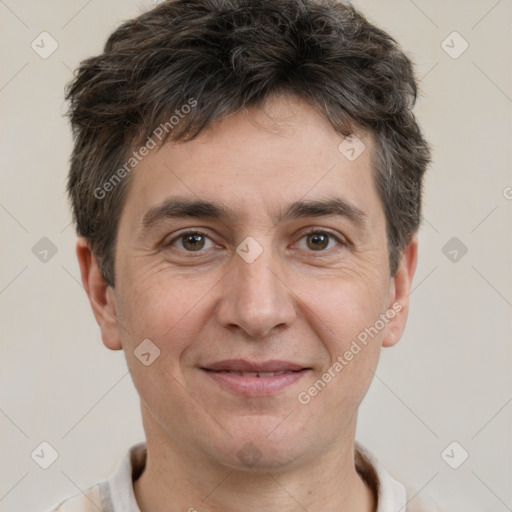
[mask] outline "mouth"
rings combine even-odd
[[[208,378],[216,382],[221,388],[234,394],[249,397],[262,397],[274,395],[302,379],[312,368],[295,363],[284,361],[251,362],[244,360],[224,360],[200,368]]]
[[[290,370],[275,372],[247,372],[228,370],[214,370],[204,369],[207,371],[212,371],[216,373],[225,373],[239,375],[243,377],[249,377],[266,378],[281,375],[288,373],[292,373],[301,371],[303,370]]]

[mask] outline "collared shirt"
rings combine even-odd
[[[103,512],[141,512],[136,501],[133,487],[133,483],[143,472],[146,460],[146,442],[132,446],[121,461],[112,475],[108,478],[87,489],[83,494],[66,499],[49,512],[98,512],[98,508]],[[407,495],[405,486],[394,479],[368,450],[356,441],[355,446],[355,461],[356,469],[372,490],[377,498],[377,512],[413,512],[407,503]]]

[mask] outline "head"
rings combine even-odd
[[[264,468],[308,460],[334,442],[340,432],[353,433],[357,409],[369,386],[381,347],[396,344],[404,328],[408,309],[408,294],[416,263],[423,174],[429,162],[429,149],[411,112],[418,92],[411,63],[389,35],[372,25],[350,5],[332,1],[275,0],[263,2],[206,0],[166,2],[118,28],[108,39],[103,54],[84,61],[67,90],[75,142],[68,184],[79,239],[77,251],[84,282],[107,348],[123,349],[142,403],[146,428],[171,438],[198,455],[233,466],[243,463],[237,453],[249,443],[260,448]],[[210,377],[216,363],[230,358],[257,361],[283,360],[303,367],[300,380],[269,396],[237,395]],[[147,366],[138,357],[142,341],[150,354]],[[283,421],[286,412],[293,410],[293,421]]]

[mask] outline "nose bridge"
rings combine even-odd
[[[290,292],[283,282],[280,260],[273,250],[270,242],[264,245],[254,240],[245,240],[238,248],[233,261],[234,268],[230,275],[230,280],[224,292],[223,297],[221,320],[224,325],[236,325],[252,336],[259,337],[266,335],[276,326],[291,323],[295,314],[295,310]]]

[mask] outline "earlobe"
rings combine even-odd
[[[416,233],[402,252],[397,272],[390,282],[390,298],[388,308],[389,316],[392,317],[387,326],[386,330],[382,343],[382,347],[389,347],[395,345],[399,340],[405,328],[409,307],[409,297],[412,282],[416,268],[417,262],[418,238]]]
[[[89,299],[93,312],[101,331],[103,342],[107,348],[114,350],[118,350],[122,349],[117,320],[117,314],[115,304],[115,297],[112,288],[108,286],[99,268],[97,261],[90,248],[87,239],[81,237],[77,239],[76,251],[81,273],[81,279],[85,290]]]

